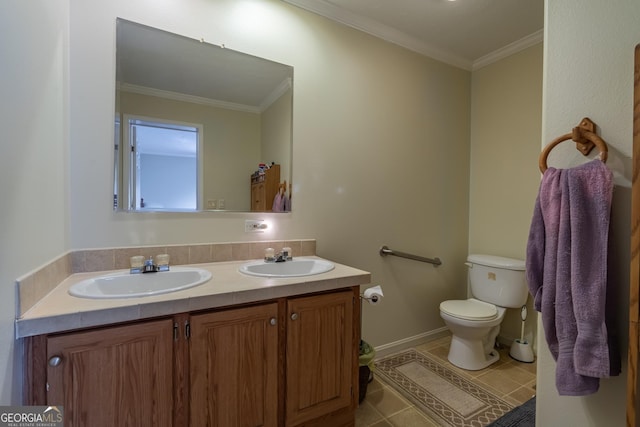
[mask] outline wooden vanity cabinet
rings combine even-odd
[[[171,319],[166,319],[95,330],[71,333],[47,338],[46,405],[60,405],[64,406],[65,426],[173,426],[173,375],[174,369],[172,353],[173,343],[173,323]]]
[[[343,425],[357,406],[357,376],[359,336],[354,327],[354,307],[359,300],[354,293],[347,291],[316,296],[293,298],[287,301],[286,370],[286,426],[310,425],[331,426]],[[330,414],[334,416],[346,415],[346,420],[322,418]],[[316,419],[316,423],[304,424]]]
[[[226,427],[255,426],[276,427],[278,423],[278,309],[277,302],[256,306],[195,315],[191,316],[190,361],[190,425]]]
[[[358,392],[359,295],[357,287],[329,292],[198,313],[184,313],[168,318],[56,335],[29,337],[26,342],[27,367],[25,405],[64,405],[65,426],[212,426],[225,427],[248,426],[332,426],[353,426]]]

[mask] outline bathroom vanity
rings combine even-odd
[[[282,278],[249,277],[238,272],[241,261],[197,265],[211,271],[212,279],[203,285],[170,294],[139,298],[95,300],[71,297],[67,291],[74,284],[93,273],[73,274],[16,323],[17,336],[24,338],[26,352],[25,405],[63,405],[66,425],[241,426],[352,426],[358,402],[358,358],[360,330],[359,285],[370,283],[370,273],[337,264],[334,270],[313,276]]]

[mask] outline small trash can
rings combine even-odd
[[[375,349],[362,339],[360,342],[359,357],[359,404],[363,401],[366,396],[367,386],[373,379],[374,365]]]

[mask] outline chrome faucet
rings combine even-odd
[[[275,262],[279,263],[280,262],[291,261],[292,259],[291,252],[290,248],[286,247],[276,254],[272,248],[266,248],[265,253],[264,262]]]
[[[147,273],[166,271],[169,271],[168,255],[162,254],[158,256],[159,260],[156,265],[152,256],[145,260],[143,264],[137,264],[137,265],[133,263],[133,259],[138,257],[132,257],[132,267],[130,269],[130,274]],[[133,265],[136,265],[135,268]]]
[[[286,247],[288,248],[283,248],[277,255],[275,259],[275,262],[280,262],[291,261],[292,257],[290,252],[290,248]]]
[[[275,254],[271,253],[265,256],[264,261],[268,263],[272,262],[281,263],[279,262],[284,262],[291,259],[286,251],[281,251]]]
[[[142,271],[142,273],[156,272],[158,271],[157,266],[154,262],[152,257],[150,255],[149,259],[145,260],[144,265]]]

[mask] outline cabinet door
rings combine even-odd
[[[138,324],[74,333],[47,338],[47,380],[48,384],[47,405],[64,405],[65,427],[78,426],[171,426],[173,402],[173,323],[171,319],[166,319]]]
[[[190,403],[190,426],[240,427],[276,426],[278,405],[278,350],[277,303],[276,303],[191,316],[190,363],[191,374]]]
[[[288,314],[286,356],[286,426],[294,426],[352,405],[352,376],[354,367],[353,312],[354,297],[351,291],[322,295],[290,299],[287,308]]]

